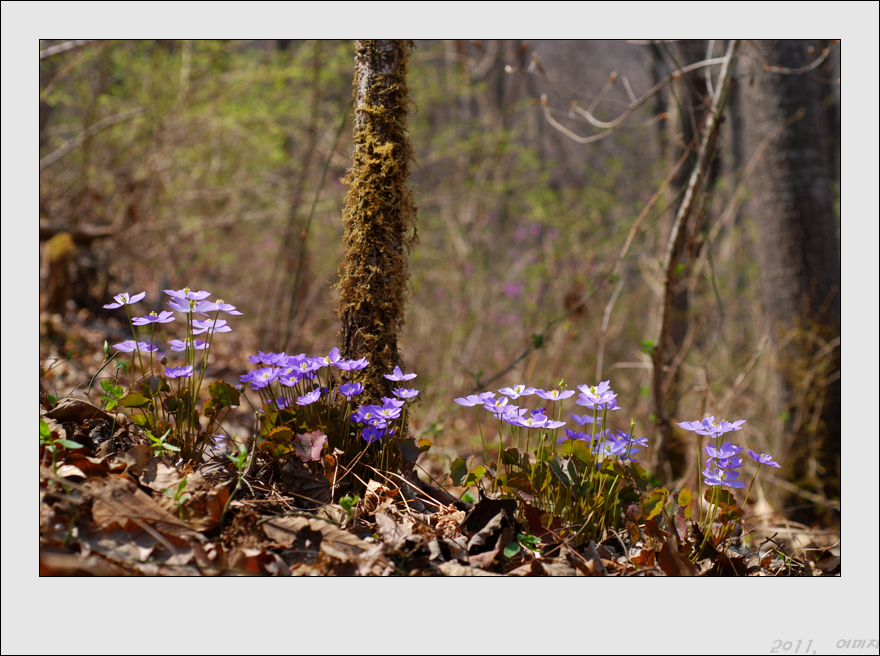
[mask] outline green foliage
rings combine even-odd
[[[152,434],[148,429],[146,432],[146,436],[150,441],[150,445],[156,455],[162,456],[172,452],[181,452],[180,448],[170,444],[165,441],[166,439],[173,430],[169,427],[161,436],[157,437]]]
[[[40,446],[52,455],[53,471],[57,472],[57,454],[63,449],[75,449],[84,447],[80,443],[70,440],[65,437],[55,437],[45,420],[41,416],[40,421]]]

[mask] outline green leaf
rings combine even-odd
[[[570,487],[572,483],[572,479],[569,476],[567,471],[563,467],[563,463],[559,462],[555,456],[551,456],[547,461],[547,463],[553,473],[562,484],[564,487]]]
[[[468,492],[466,492],[460,496],[461,500],[467,503],[475,503],[476,501],[475,497]]]
[[[566,456],[571,456],[575,458],[585,465],[590,466],[593,461],[594,457],[586,441],[577,439],[563,441],[561,448],[561,453]]]
[[[414,438],[406,438],[398,442],[399,447],[402,459],[408,462],[415,462],[422,451],[420,449],[416,444]]]
[[[533,500],[535,495],[535,491],[528,479],[516,477],[517,478],[511,478],[507,481],[505,486],[508,493],[515,494],[520,497],[523,501],[529,502]]]
[[[651,340],[645,340],[640,342],[640,351],[648,355],[653,355],[655,343]]]
[[[218,410],[223,407],[237,407],[240,403],[240,396],[241,392],[222,380],[215,383],[209,384],[208,388],[209,396],[216,401],[215,407]]]
[[[68,449],[74,449],[81,448],[84,446],[77,442],[71,440],[65,439],[59,439],[54,442]]]
[[[422,438],[418,440],[417,444],[419,451],[423,453],[428,451],[433,445],[432,441],[426,438]]]
[[[646,520],[651,519],[659,515],[665,505],[669,492],[666,488],[661,487],[654,490],[653,492],[649,493],[641,505],[643,515]]]
[[[467,478],[465,482],[466,486],[474,485],[485,476],[486,472],[486,467],[480,465],[468,472]]]
[[[711,486],[706,489],[704,493],[704,499],[708,502],[721,507],[726,506],[735,506],[736,502],[734,497],[728,490],[720,489],[716,489],[720,486]]]
[[[719,521],[723,523],[736,523],[742,518],[742,511],[737,505],[727,505],[723,507],[718,516]]]
[[[151,418],[147,415],[141,414],[135,414],[130,417],[132,423],[137,426],[144,428],[148,428],[152,426]]]
[[[467,464],[463,458],[457,458],[451,463],[450,470],[450,474],[453,484],[457,486],[463,486],[469,472]]]
[[[679,492],[677,500],[677,504],[684,507],[688,506],[692,503],[693,499],[693,494],[688,488],[684,488]]]
[[[134,408],[142,408],[147,407],[152,403],[150,399],[139,393],[131,393],[122,398],[119,402],[123,407]]]
[[[48,441],[51,437],[51,431],[48,425],[43,418],[40,418],[40,442]]]
[[[527,469],[528,458],[526,453],[521,449],[517,447],[508,447],[502,451],[501,458],[502,462],[505,466],[512,467],[519,469]]]
[[[517,542],[512,542],[503,549],[503,555],[509,559],[514,557],[520,552],[521,548],[520,544]]]

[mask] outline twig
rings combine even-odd
[[[581,137],[556,121],[551,115],[546,94],[541,96],[541,104],[546,120],[555,128],[576,142],[582,144],[592,143],[607,137],[614,132],[646,102],[672,81],[689,72],[708,66],[722,64],[722,69],[728,57],[723,57],[699,62],[685,66],[674,72],[658,83],[629,106],[622,114],[612,121],[608,122],[598,120],[588,111],[573,106],[574,111],[581,115],[592,125],[605,131],[586,137]],[[734,42],[739,46],[739,40]]]
[[[604,357],[605,341],[606,334],[611,312],[622,289],[624,282],[624,278],[620,277],[611,297],[606,305],[600,330],[600,338],[597,358],[596,381],[602,380],[602,370]]]
[[[71,40],[45,49],[40,51],[40,59],[41,61],[50,57],[79,48],[92,42],[94,40]]]
[[[67,142],[62,146],[40,160],[40,171],[57,162],[72,150],[80,145],[100,131],[117,123],[132,119],[143,114],[144,108],[136,108],[107,117],[92,125],[73,139]]]

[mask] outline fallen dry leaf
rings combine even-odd
[[[195,536],[196,532],[184,524],[176,517],[161,507],[148,495],[137,487],[136,483],[126,476],[112,474],[103,479],[94,479],[89,483],[88,492],[94,499],[92,507],[92,516],[99,528],[106,528],[114,524],[124,527],[131,521],[147,523],[163,534],[181,536]]]

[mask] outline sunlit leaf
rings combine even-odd
[[[124,407],[133,408],[142,408],[147,407],[152,403],[150,399],[139,393],[131,393],[122,398],[119,403]]]
[[[661,513],[668,498],[669,492],[666,488],[656,488],[653,492],[649,493],[641,505],[645,520],[652,519]]]
[[[208,391],[211,398],[215,400],[215,408],[218,410],[223,407],[237,407],[240,403],[240,398],[241,392],[222,380],[208,385]]]
[[[468,474],[468,468],[467,464],[463,458],[457,458],[451,463],[450,470],[450,476],[454,485],[459,486],[463,486]]]

